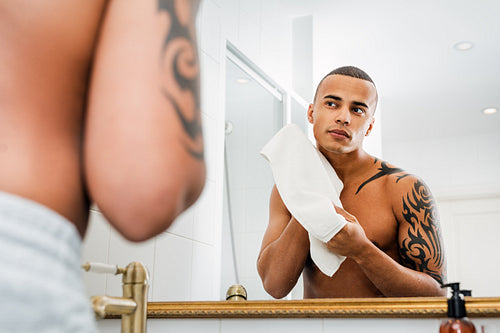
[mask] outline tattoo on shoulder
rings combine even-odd
[[[358,194],[361,189],[366,185],[371,182],[381,177],[397,173],[402,173],[402,175],[399,175],[396,181],[397,182],[401,179],[409,175],[410,174],[406,173],[403,169],[393,167],[389,167],[385,161],[382,161],[377,173],[361,184],[358,188],[355,194]],[[374,164],[378,162],[378,158],[375,158]]]
[[[196,159],[203,159],[204,153],[201,122],[199,76],[199,62],[196,42],[194,38],[194,26],[189,18],[195,14],[180,10],[175,0],[158,0],[158,12],[167,14],[169,21],[169,29],[164,40],[160,56],[160,65],[164,71],[162,79],[162,92],[165,97],[172,105],[186,135],[183,139],[183,144],[189,154]]]
[[[409,268],[426,273],[442,284],[444,280],[445,262],[443,253],[438,214],[434,200],[427,187],[422,181],[417,180],[410,191],[402,198],[403,204],[403,216],[405,220],[409,225],[408,232],[408,237],[405,238],[400,245],[400,256],[403,265]]]

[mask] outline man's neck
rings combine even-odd
[[[346,182],[361,175],[366,172],[366,166],[373,164],[373,157],[367,153],[362,149],[347,153],[340,153],[330,152],[323,149],[319,148],[320,152],[325,156],[333,167],[341,181],[345,183]]]

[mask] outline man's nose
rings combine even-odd
[[[345,125],[345,126],[350,124],[350,113],[347,107],[343,107],[339,109],[336,115],[336,120],[335,118],[336,123],[340,124]]]

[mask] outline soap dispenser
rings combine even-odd
[[[450,283],[448,284],[442,285],[442,288],[448,287],[452,287],[452,296],[447,300],[448,306],[448,319],[443,321],[440,327],[439,333],[477,333],[474,325],[467,317],[465,305],[465,301],[463,295],[468,293],[470,291],[462,291],[459,287],[459,283]]]

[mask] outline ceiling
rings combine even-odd
[[[428,0],[414,1],[392,0],[353,0],[349,1],[311,0],[309,1],[289,1],[297,13],[309,11],[313,15],[313,66],[315,84],[325,74],[334,68],[345,65],[355,65],[367,71],[373,78],[379,91],[384,143],[393,140],[412,140],[462,136],[474,136],[494,132],[500,134],[500,0]],[[469,41],[473,43],[472,49],[465,51],[456,50],[453,46],[459,41]],[[488,116],[481,113],[482,108],[495,107],[499,109],[496,114]]]

